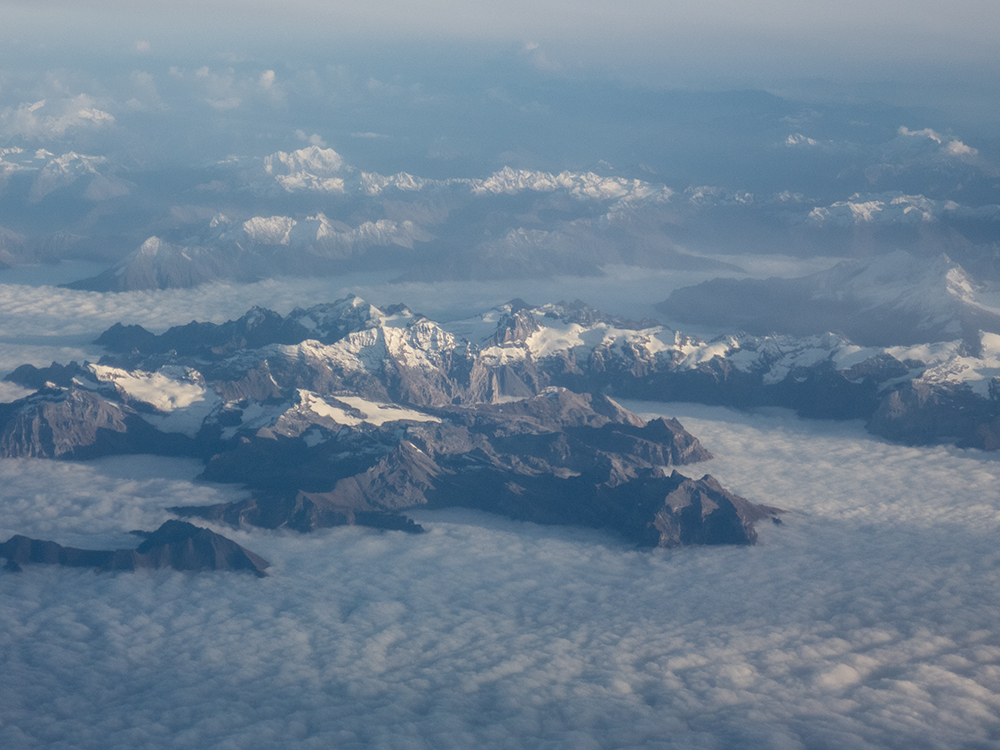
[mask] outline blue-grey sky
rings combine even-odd
[[[302,38],[339,45],[352,39],[439,43],[536,44],[539,64],[566,67],[581,65],[617,68],[640,64],[682,65],[693,62],[720,76],[758,71],[764,74],[879,75],[878,66],[891,66],[896,75],[912,66],[995,64],[995,41],[1000,31],[1000,5],[993,0],[881,0],[834,0],[822,3],[797,0],[707,0],[698,4],[673,0],[634,0],[618,3],[559,0],[513,0],[503,4],[481,0],[436,0],[418,3],[389,0],[328,3],[320,0],[292,0],[280,4],[263,0],[177,0],[168,4],[115,0],[89,2],[7,0],[0,3],[2,36],[30,46],[44,40],[87,47],[148,42],[152,51],[174,52],[178,46],[215,43],[221,46],[286,45]]]

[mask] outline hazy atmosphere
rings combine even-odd
[[[1000,745],[1000,559],[1000,57],[1000,6],[988,0],[791,2],[397,2],[0,2],[0,559],[1,746],[5,748],[865,748],[986,748]]]

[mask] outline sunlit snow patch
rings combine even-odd
[[[159,414],[141,413],[142,418],[164,432],[175,432],[193,436],[199,431],[206,416],[216,407],[220,400],[218,395],[206,388],[202,376],[195,371],[181,366],[166,366],[155,372],[131,371],[94,364],[88,366],[99,381],[113,384],[126,400],[146,404],[154,408]]]
[[[371,402],[359,397],[351,396],[338,396],[337,400],[347,404],[362,413],[364,421],[371,424],[380,425],[388,422],[404,420],[427,422],[442,422],[439,418],[416,411],[393,405]]]

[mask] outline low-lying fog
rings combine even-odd
[[[622,747],[929,748],[984,747],[1000,737],[1000,639],[994,631],[1000,596],[996,535],[1000,524],[1000,467],[993,456],[948,448],[908,449],[874,441],[855,423],[806,422],[780,411],[748,414],[697,405],[629,403],[640,414],[674,414],[717,456],[689,473],[712,472],[736,492],[789,510],[784,525],[763,528],[758,547],[639,552],[601,533],[534,526],[468,511],[414,513],[430,532],[422,537],[347,527],[310,534],[225,531],[274,563],[264,581],[234,574],[104,574],[36,566],[19,575],[0,575],[0,658],[6,678],[0,688],[0,743],[7,747],[279,747],[295,741],[305,747]],[[132,545],[125,530],[156,527],[167,504],[220,502],[239,491],[194,483],[194,462],[133,457],[81,463],[3,460],[0,536],[18,532],[76,544]]]

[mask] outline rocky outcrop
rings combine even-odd
[[[754,543],[754,522],[778,512],[728,493],[708,476],[696,483],[697,491],[689,490],[690,481],[675,472],[667,476],[662,468],[705,460],[712,457],[676,420],[655,419],[647,423],[606,398],[553,389],[524,401],[474,407],[448,407],[433,411],[441,421],[398,424],[391,430],[341,429],[324,442],[304,449],[300,443],[288,465],[292,441],[274,446],[274,439],[248,438],[233,450],[212,457],[205,476],[216,481],[243,481],[255,492],[251,499],[230,504],[197,508],[171,508],[172,512],[230,523],[308,531],[320,527],[355,524],[412,531],[421,530],[401,513],[412,507],[471,507],[537,523],[586,526],[607,530],[641,546],[691,544]],[[668,509],[676,507],[673,530],[653,531],[660,515],[669,520]],[[698,514],[683,509],[676,492],[697,498]],[[325,483],[330,489],[315,491],[293,489]],[[302,472],[297,461],[308,467],[325,467],[325,472]],[[331,462],[330,456],[351,457]]]
[[[912,445],[926,445],[942,443],[956,443],[960,445],[995,450],[1000,446],[993,436],[1000,408],[999,402],[976,395],[969,387],[957,387],[918,381],[906,383],[886,394],[866,425],[868,431],[891,440]]]
[[[646,524],[649,541],[660,547],[672,547],[695,544],[753,544],[757,538],[754,523],[767,518],[777,519],[780,510],[768,506],[756,505],[726,490],[711,476],[706,474],[699,480],[693,480],[682,476],[675,471],[669,479],[682,481],[660,501],[655,500],[653,521]]]
[[[184,571],[226,570],[250,573],[263,578],[269,562],[225,537],[209,530],[181,521],[169,520],[152,533],[142,534],[146,537],[137,549],[101,550],[88,550],[62,546],[54,542],[32,539],[18,534],[0,545],[0,557],[7,559],[7,570],[20,571],[22,565],[35,563],[94,568],[100,571],[126,571],[167,568]]]
[[[78,388],[63,389],[46,388],[24,399],[0,406],[0,455],[8,457],[33,457],[87,459],[107,455],[150,452],[174,456],[188,451],[183,436],[163,434],[139,417],[135,410],[124,404],[116,403],[95,392]]]
[[[134,353],[146,356],[170,352],[184,356],[206,356],[217,358],[244,349],[252,349],[272,344],[289,344],[298,343],[309,338],[309,331],[292,319],[287,319],[269,310],[255,306],[239,319],[221,324],[193,322],[183,326],[172,327],[162,334],[156,335],[137,325],[124,326],[119,322],[103,333],[94,342],[113,352]]]
[[[507,304],[511,311],[505,313],[499,320],[496,332],[490,337],[489,341],[500,346],[513,343],[523,343],[531,335],[541,329],[531,313],[529,306],[519,298]]]

